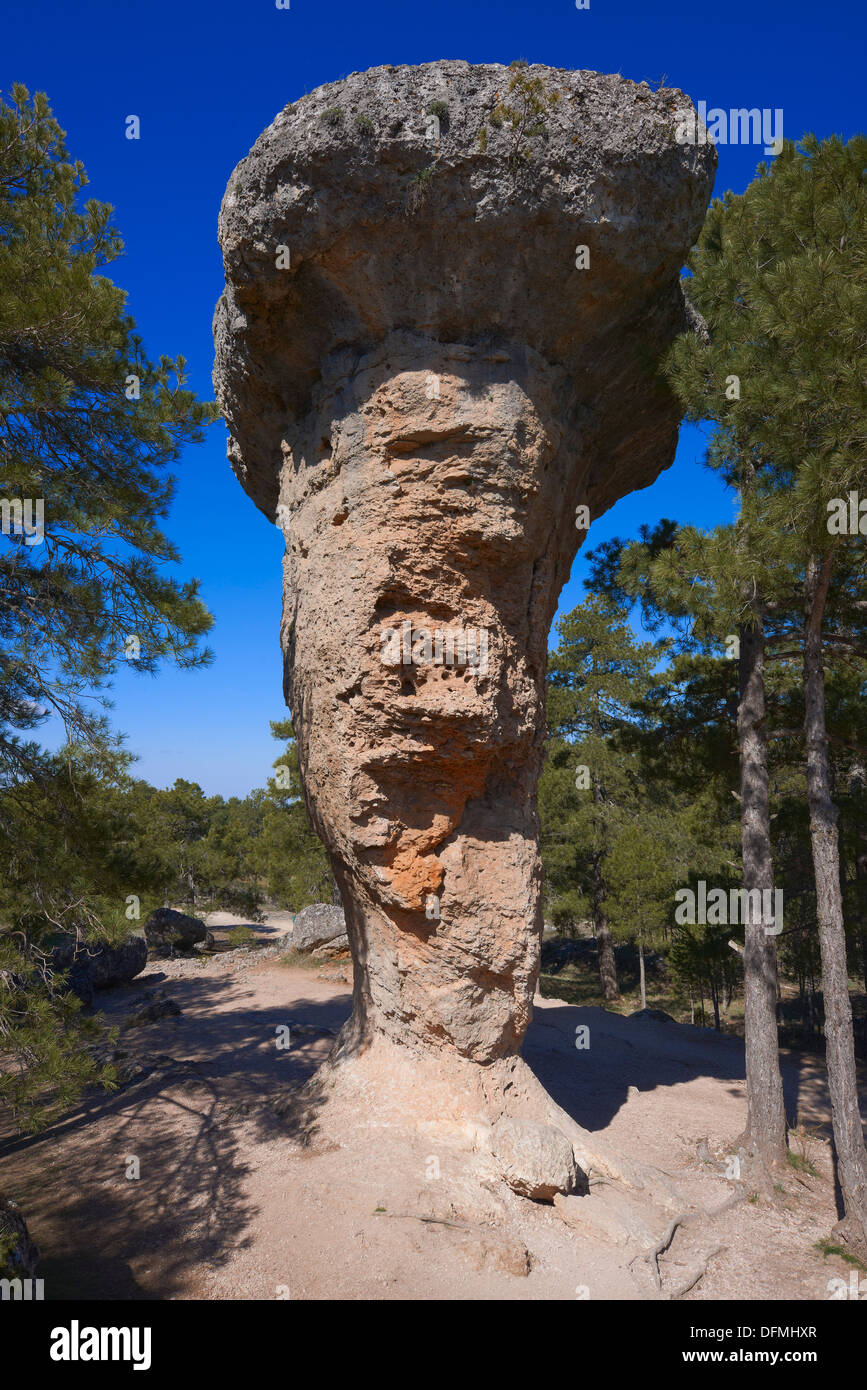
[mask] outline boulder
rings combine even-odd
[[[311,951],[328,944],[347,933],[346,923],[343,908],[320,903],[304,908],[295,918],[287,943],[293,949],[304,952]]]
[[[505,1180],[514,1191],[535,1200],[551,1201],[557,1193],[569,1193],[575,1186],[578,1174],[571,1142],[555,1126],[503,1117],[492,1127],[491,1150],[498,1162]]]
[[[52,961],[56,969],[69,970],[69,988],[88,1004],[92,1003],[92,990],[100,990],[128,984],[147,964],[147,944],[143,934],[138,931],[116,946],[102,942],[77,942],[71,937],[52,947]]]
[[[87,1011],[94,1007],[94,988],[92,967],[90,961],[86,957],[77,956],[68,967],[63,967],[66,975],[65,988],[78,997]]]
[[[315,959],[331,960],[350,951],[350,944],[348,934],[343,934],[313,950],[312,955]]]
[[[144,925],[144,931],[148,946],[158,949],[174,949],[184,951],[192,950],[195,944],[207,940],[208,933],[204,922],[174,909],[163,907],[154,911]]]

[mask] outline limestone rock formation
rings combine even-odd
[[[344,913],[341,908],[322,903],[317,903],[301,910],[294,919],[291,932],[286,939],[286,944],[299,951],[313,951],[343,937],[347,931]]]
[[[279,114],[231,176],[219,221],[227,284],[215,315],[215,386],[229,429],[229,458],[245,490],[286,535],[283,641],[286,700],[293,714],[307,807],[331,857],[344,905],[354,961],[354,1013],[335,1050],[334,1086],[361,1070],[405,1087],[402,1112],[492,1124],[505,1113],[568,1131],[580,1164],[594,1156],[518,1057],[538,972],[541,925],[536,787],[545,736],[544,690],[548,628],[585,528],[629,490],[648,485],[674,457],[679,412],[655,369],[660,353],[688,321],[677,276],[708,204],[715,160],[714,147],[677,144],[674,115],[690,104],[682,94],[595,73],[449,62],[368,71],[316,90]]]
[[[513,1190],[532,1199],[551,1201],[557,1193],[568,1194],[575,1187],[576,1169],[572,1146],[564,1134],[554,1126],[518,1120],[503,1115],[493,1127],[491,1149],[501,1166],[506,1180]]]
[[[158,950],[176,949],[185,951],[192,950],[195,944],[206,941],[209,934],[205,925],[201,920],[174,909],[165,907],[154,910],[144,925],[144,932],[148,945]]]

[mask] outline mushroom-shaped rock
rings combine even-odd
[[[684,95],[594,73],[449,61],[368,71],[316,90],[280,114],[231,176],[219,222],[227,285],[217,309],[215,387],[230,431],[229,456],[240,482],[263,511],[282,526],[286,543],[283,629],[286,698],[293,715],[307,808],[329,851],[343,900],[355,967],[354,1011],[334,1054],[337,1064],[393,1051],[377,1074],[393,1083],[411,1053],[440,1096],[450,1066],[455,1109],[491,1125],[522,1094],[527,1119],[568,1123],[538,1085],[514,1082],[538,971],[541,925],[536,787],[544,740],[547,637],[559,594],[589,524],[629,490],[648,485],[673,458],[680,414],[657,370],[659,356],[687,322],[678,276],[706,209],[716,157],[712,146],[679,145],[675,133]]]

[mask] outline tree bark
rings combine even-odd
[[[822,623],[832,567],[831,555],[809,560],[805,580],[805,627],[804,660],[807,785],[823,984],[826,1054],[838,1177],[845,1213],[839,1234],[862,1255],[867,1255],[867,1162],[859,1104],[840,879],[837,820],[838,812],[832,798],[826,732]]]
[[[739,655],[740,697],[737,728],[739,745],[743,884],[750,897],[745,927],[744,978],[746,1078],[748,1106],[747,1123],[740,1144],[769,1167],[785,1161],[786,1119],[780,1066],[776,1010],[778,974],[775,936],[767,932],[761,909],[756,911],[755,893],[773,890],[773,866],[770,831],[764,667],[765,635],[760,615],[756,613],[754,622],[741,631]]]
[[[859,937],[859,946],[861,957],[861,969],[865,992],[867,992],[867,915],[864,911],[862,893],[857,890],[863,889],[863,883],[867,866],[867,856],[860,852],[856,844],[855,863],[856,900],[860,922]],[[863,839],[863,834],[859,837]]]
[[[646,990],[645,961],[642,936],[639,936],[638,941],[640,980],[640,986],[641,1006],[642,1010],[647,1007]]]
[[[710,983],[711,997],[714,1015],[714,1026],[716,1031],[721,1031],[720,1020],[720,1014],[718,992],[716,985],[712,977]]]
[[[600,976],[604,999],[608,1002],[615,1002],[619,1000],[620,994],[616,970],[616,962],[612,936],[607,916],[601,906],[595,909],[595,928]]]

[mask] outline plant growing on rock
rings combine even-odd
[[[488,117],[488,123],[497,130],[507,125],[511,136],[508,159],[514,163],[529,159],[531,155],[530,140],[546,138],[548,131],[545,115],[560,102],[560,92],[547,87],[542,76],[528,76],[525,64],[513,64],[505,98],[499,98]],[[478,142],[487,149],[487,136]]]
[[[436,164],[431,164],[417,172],[410,180],[410,191],[407,206],[408,213],[412,214],[419,210],[426,200],[433,180],[436,174]]]
[[[425,109],[427,115],[436,117],[442,128],[447,128],[449,119],[449,108],[447,102],[440,99],[430,101]]]

